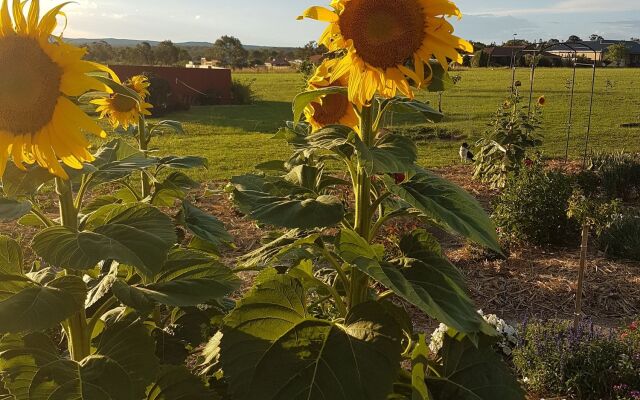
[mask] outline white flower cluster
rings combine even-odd
[[[446,324],[441,323],[437,329],[432,333],[431,340],[429,345],[430,351],[431,349],[432,354],[437,354],[444,344],[444,339],[447,332],[449,328]]]
[[[517,330],[512,326],[508,324],[502,319],[493,314],[484,315],[483,311],[479,310],[478,312],[488,324],[494,327],[501,337],[501,338],[496,344],[505,356],[510,356],[517,345],[519,340]]]
[[[496,344],[497,347],[501,350],[504,355],[509,356],[511,355],[519,340],[517,330],[512,326],[508,324],[502,319],[493,314],[484,315],[483,311],[479,310],[478,312],[488,324],[494,327],[500,336],[500,338]],[[449,328],[446,324],[440,324],[438,328],[432,333],[430,344],[429,346],[432,354],[437,354],[443,346],[445,336]]]

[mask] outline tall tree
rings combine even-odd
[[[248,51],[243,46],[240,40],[232,36],[227,36],[225,35],[218,39],[214,44],[212,50],[212,57],[220,62],[220,64],[226,67],[240,68],[246,66],[248,63]]]
[[[180,50],[171,40],[167,40],[162,42],[157,46],[155,47],[153,51],[156,63],[163,65],[174,65],[178,63],[180,56]]]
[[[606,58],[607,60],[620,66],[626,61],[628,57],[630,52],[626,45],[622,43],[617,43],[607,48],[606,53]]]
[[[135,47],[135,51],[136,57],[135,63],[139,64],[148,65],[154,64],[153,47],[147,42],[142,42]]]
[[[506,46],[526,46],[530,44],[530,43],[528,40],[524,39],[512,39],[507,41],[503,44]]]
[[[107,63],[115,60],[116,56],[116,53],[111,45],[105,41],[97,41],[89,44],[87,47],[88,52],[86,58],[87,60],[94,61],[102,63]]]

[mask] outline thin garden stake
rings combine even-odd
[[[582,238],[578,280],[576,298],[576,304],[574,318],[574,329],[577,330],[581,321],[582,317],[583,295],[587,253],[588,249],[589,231],[589,225],[585,223],[582,228]]]
[[[595,85],[596,75],[596,61],[594,60],[592,76],[591,94],[587,130],[585,140],[585,146],[583,164],[583,168],[586,168],[588,153],[589,144],[591,129],[593,108],[594,98]]]
[[[573,113],[574,101],[576,78],[577,66],[574,62],[571,84],[570,98],[569,107],[569,111],[567,123],[566,147],[565,152],[565,163],[568,162],[569,152],[569,146],[570,140],[573,121]]]

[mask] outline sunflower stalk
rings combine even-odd
[[[84,310],[69,318],[64,324],[70,357],[75,361],[81,361],[90,355],[90,336],[88,330],[86,314]],[[60,221],[61,225],[74,231],[78,231],[78,211],[74,203],[74,197],[70,181],[64,180],[56,177],[55,181],[57,194],[59,199]],[[64,274],[71,275],[79,275],[76,271],[66,269]]]
[[[148,150],[149,139],[146,134],[146,122],[145,117],[141,114],[139,118],[138,127],[138,137],[139,149],[146,154]],[[148,176],[145,171],[141,171],[142,193],[142,198],[144,199],[151,195],[151,184]]]
[[[371,214],[370,210],[372,206],[371,197],[371,179],[366,169],[366,166],[363,160],[359,160],[356,172],[356,178],[354,182],[355,204],[355,222],[354,227],[356,232],[363,238],[369,241],[371,228]],[[362,303],[367,301],[368,293],[369,279],[367,275],[352,266],[351,274],[349,306],[352,308]],[[367,147],[372,146],[374,133],[373,124],[373,111],[371,106],[363,106],[361,114],[361,139]]]

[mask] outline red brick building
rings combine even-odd
[[[166,104],[153,106],[163,106],[169,110],[187,108],[192,105],[209,104],[229,104],[233,102],[231,69],[195,69],[180,67],[146,66],[122,65],[114,65],[109,67],[124,81],[135,75],[145,74],[153,79],[165,81],[169,92],[166,98]]]

